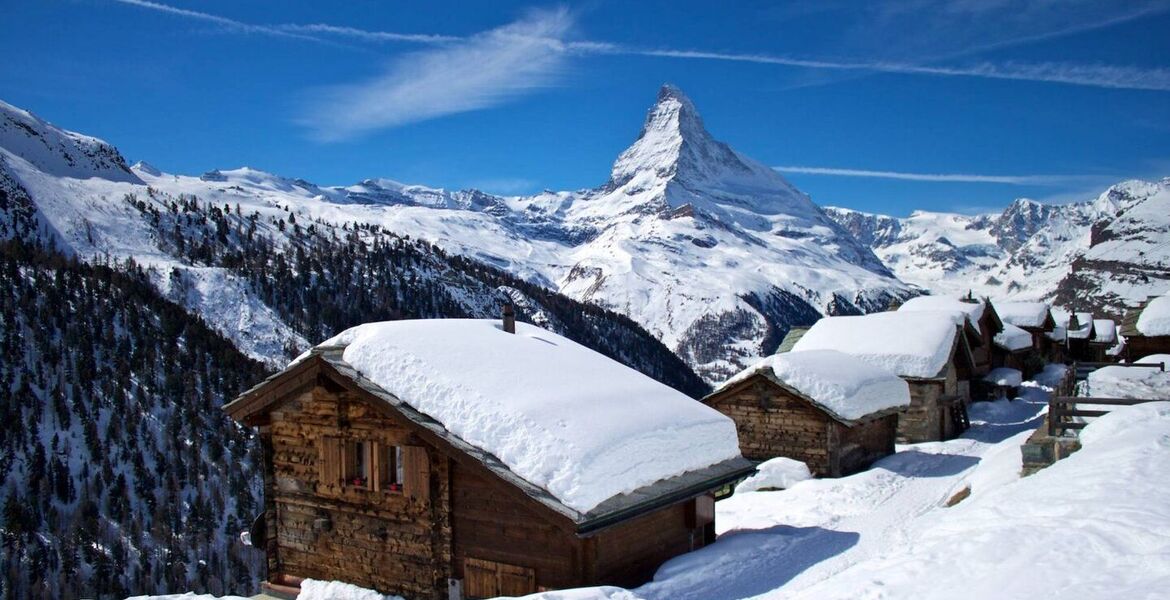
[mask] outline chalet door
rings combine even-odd
[[[488,598],[499,596],[522,596],[537,592],[534,569],[473,558],[467,558],[464,562],[464,595],[469,599]]]

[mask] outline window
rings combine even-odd
[[[404,492],[407,482],[405,473],[408,461],[402,447],[366,440],[359,440],[335,437],[322,437],[320,445],[321,459],[319,467],[320,492],[333,495],[344,489],[352,489],[398,493]]]
[[[372,489],[370,478],[370,450],[377,444],[369,442],[349,440],[345,443],[342,460],[344,465],[343,477],[344,485],[359,488]]]
[[[402,448],[397,446],[377,445],[376,459],[378,470],[375,489],[386,491],[402,491],[404,480],[404,470]]]

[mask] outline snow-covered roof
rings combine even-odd
[[[1141,312],[1136,324],[1137,330],[1142,334],[1148,336],[1170,336],[1170,293],[1150,300]]]
[[[1041,302],[1000,302],[995,303],[996,312],[1004,323],[1027,328],[1038,328],[1043,327],[1049,315],[1050,308],[1048,304]]]
[[[856,357],[834,350],[810,350],[782,353],[767,357],[729,379],[712,394],[717,394],[757,374],[761,375],[800,394],[839,420],[856,421],[873,414],[910,405],[909,385],[888,370],[874,366]]]
[[[1012,352],[1023,350],[1031,348],[1033,343],[1032,334],[1021,328],[1005,322],[1003,326],[1003,330],[995,335],[994,342],[997,346]]]
[[[821,318],[796,344],[793,350],[797,352],[815,350],[835,350],[849,354],[902,377],[923,378],[937,378],[946,366],[955,345],[958,328],[946,312],[935,311],[923,312],[909,312],[895,311],[856,316],[840,316]]]
[[[984,376],[983,381],[996,385],[1017,387],[1021,385],[1023,380],[1021,372],[1017,369],[1005,367],[1000,367],[992,370]]]
[[[927,296],[919,296],[908,300],[899,307],[898,311],[957,311],[965,314],[972,324],[977,326],[983,315],[986,304],[982,301],[965,301],[955,297],[931,295]]]
[[[716,411],[659,382],[561,336],[527,323],[516,323],[516,334],[505,333],[497,320],[441,319],[370,323],[351,328],[319,345],[318,349],[343,346],[342,359],[370,381],[417,410],[433,418],[460,439],[497,457],[517,476],[549,492],[563,505],[585,514],[609,498],[740,456],[734,422]]]
[[[1170,399],[1170,370],[1160,370],[1156,368],[1146,367],[1107,366],[1092,372],[1087,377],[1088,396],[1098,397],[1143,399]],[[1134,362],[1143,364],[1162,363],[1164,369],[1170,369],[1170,354],[1157,354],[1144,357]]]
[[[1075,315],[1077,327],[1073,327],[1072,316],[1068,322],[1068,328],[1067,337],[1071,339],[1087,339],[1092,338],[1094,321],[1091,314],[1087,312],[1076,312]]]
[[[1114,344],[1117,340],[1117,330],[1116,323],[1110,319],[1093,319],[1094,334],[1093,341],[1105,344]]]

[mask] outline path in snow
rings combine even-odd
[[[1042,421],[1050,391],[1064,368],[1050,367],[1034,381],[1024,383],[1017,400],[975,403],[971,408],[972,427],[962,437],[948,441],[899,446],[897,453],[878,462],[869,470],[846,478],[803,481],[782,492],[744,492],[717,504],[717,522],[721,537],[716,545],[671,560],[659,570],[654,581],[634,591],[648,600],[686,599],[725,600],[752,597],[784,598],[797,593],[891,547],[908,542],[908,525],[925,513],[944,508],[948,500],[966,486],[977,492],[1017,479],[1020,466],[1019,446]]]

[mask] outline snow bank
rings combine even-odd
[[[910,405],[909,389],[906,382],[884,369],[874,366],[848,354],[832,350],[810,350],[777,354],[766,358],[729,379],[716,392],[726,389],[756,374],[761,374],[806,396],[818,405],[843,420],[853,421],[883,410]]]
[[[1002,331],[994,336],[994,343],[1002,348],[1013,352],[1031,348],[1033,341],[1031,333],[1015,325],[1005,322]]]
[[[375,591],[339,581],[324,581],[308,579],[301,582],[301,590],[296,600],[403,600],[401,596],[385,596]]]
[[[794,352],[814,350],[835,350],[849,354],[902,377],[933,378],[939,375],[950,357],[957,332],[954,322],[944,313],[935,311],[925,312],[908,312],[896,311],[857,316],[826,317],[818,321],[794,346]]]
[[[1017,387],[1021,385],[1023,381],[1022,374],[1018,369],[1004,367],[994,369],[984,376],[983,381],[1000,386],[1006,386]]]
[[[936,311],[959,312],[965,314],[970,322],[976,327],[983,314],[985,306],[983,301],[967,301],[951,296],[919,296],[908,300],[899,307],[897,311]]]
[[[761,463],[757,466],[757,473],[737,485],[735,489],[736,493],[757,491],[763,489],[787,489],[798,483],[812,478],[812,474],[806,464],[800,461],[784,457],[777,457]]]
[[[561,336],[526,323],[516,323],[516,334],[505,333],[495,320],[442,319],[372,323],[354,327],[325,342],[320,346],[344,346],[343,359],[383,389],[437,420],[461,439],[494,455],[520,477],[546,490],[567,506],[584,513],[610,497],[739,456],[736,429],[731,419],[671,388]]]
[[[1162,597],[1170,580],[1170,498],[1163,474],[1170,472],[1170,403],[1156,403],[1116,410],[1086,427],[1081,434],[1082,450],[1032,476],[985,491],[949,509],[936,511],[920,520],[902,543],[891,544],[883,555],[855,564],[851,568],[787,597],[827,599],[864,597],[869,598],[1041,598],[1068,596],[1083,599],[1142,598]]]
[[[1090,373],[1086,379],[1087,395],[1097,397],[1147,399],[1170,399],[1170,372],[1148,367],[1107,366]],[[1159,354],[1145,357],[1134,362],[1141,363],[1161,363],[1170,370],[1170,355]]]
[[[1043,326],[1049,314],[1050,308],[1048,304],[1040,302],[995,302],[996,312],[1004,323],[1022,327],[1039,328]]]
[[[1147,336],[1165,336],[1170,335],[1170,293],[1151,300],[1142,311],[1137,321],[1136,326],[1139,332]]]

